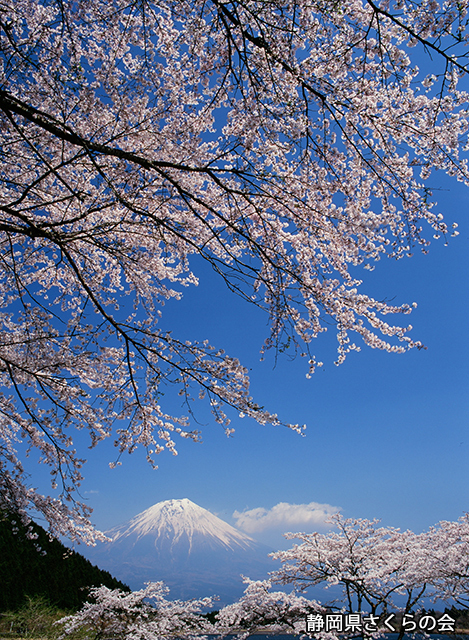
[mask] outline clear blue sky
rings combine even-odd
[[[258,508],[269,510],[279,503],[298,504],[319,503],[339,508],[348,517],[380,518],[383,524],[420,531],[442,519],[456,519],[469,508],[469,387],[468,317],[469,313],[469,224],[467,218],[469,190],[437,173],[431,180],[447,223],[458,222],[460,235],[444,247],[444,241],[433,241],[427,257],[416,251],[414,257],[397,262],[384,258],[372,273],[363,271],[364,290],[377,298],[393,299],[397,304],[416,301],[419,307],[402,321],[413,323],[413,336],[426,344],[428,350],[396,355],[363,348],[362,353],[350,355],[341,367],[334,366],[336,341],[333,327],[311,347],[325,366],[307,381],[305,360],[281,356],[274,368],[273,353],[260,363],[258,353],[267,334],[267,318],[260,311],[236,298],[210,273],[202,270],[200,286],[185,290],[184,299],[165,306],[163,325],[171,328],[176,336],[190,340],[206,338],[240,360],[251,370],[252,394],[255,400],[286,421],[308,424],[304,439],[284,428],[263,427],[245,418],[233,417],[234,437],[228,439],[203,405],[194,407],[203,433],[203,443],[178,442],[179,456],[159,455],[157,472],[147,466],[142,452],[124,456],[122,467],[110,471],[107,464],[116,456],[109,442],[83,454],[89,459],[84,471],[83,496],[94,509],[93,521],[102,530],[117,525],[160,500],[186,497],[235,525],[233,513]],[[313,526],[280,524],[252,534],[257,539],[278,548],[282,547],[281,530],[312,530]],[[181,400],[169,393],[162,402],[163,408],[177,413]]]

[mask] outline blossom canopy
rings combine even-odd
[[[0,131],[2,154],[0,209],[1,300],[0,327],[0,488],[2,505],[25,513],[32,507],[44,514],[53,533],[94,540],[87,509],[73,498],[83,461],[73,444],[73,428],[88,429],[92,446],[113,433],[119,453],[145,446],[150,464],[164,448],[176,452],[174,436],[199,439],[186,417],[169,415],[161,402],[164,385],[176,385],[191,410],[192,395],[208,399],[216,421],[230,433],[229,407],[264,424],[284,424],[250,397],[247,371],[239,361],[208,342],[193,342],[162,329],[159,320],[165,300],[181,298],[183,288],[197,284],[194,257],[204,260],[235,294],[266,310],[271,324],[264,348],[280,349],[293,343],[308,358],[307,376],[318,365],[308,346],[332,321],[337,328],[338,363],[359,346],[354,335],[371,347],[398,353],[422,345],[407,334],[410,328],[387,321],[389,315],[410,313],[412,304],[396,306],[361,293],[356,267],[370,268],[384,255],[401,258],[418,246],[426,250],[429,234],[439,237],[454,233],[435,210],[426,180],[438,168],[466,183],[467,94],[457,88],[466,71],[467,1],[398,2],[298,0],[217,0],[105,1],[7,0],[0,8]],[[57,498],[45,497],[31,488],[17,448],[22,439],[50,466]],[[421,72],[411,56],[420,49],[435,57],[432,75]]]

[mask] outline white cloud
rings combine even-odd
[[[266,509],[261,507],[241,512],[235,511],[232,516],[235,518],[237,527],[248,533],[254,533],[264,531],[268,529],[274,529],[283,528],[285,532],[300,527],[314,530],[318,527],[324,526],[325,520],[333,514],[338,512],[340,509],[331,505],[312,502],[308,504],[292,504],[281,502],[270,509]]]

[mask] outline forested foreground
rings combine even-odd
[[[89,587],[104,585],[113,589],[129,589],[123,583],[113,578],[107,571],[103,571],[94,566],[80,554],[66,547],[56,539],[51,539],[42,527],[33,522],[26,526],[22,524],[21,519],[15,515],[4,513],[0,518],[0,612],[17,609],[28,603],[32,599],[47,602],[54,607],[66,610],[76,610],[87,600]]]
[[[60,626],[55,623],[71,612],[52,605],[45,599],[41,597],[31,597],[25,596],[23,605],[15,609],[4,611],[0,614],[0,638],[4,639],[27,638],[37,639],[42,638],[53,640],[61,636],[62,631]],[[77,637],[83,637],[83,634],[77,634]]]

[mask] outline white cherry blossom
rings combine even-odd
[[[25,518],[32,507],[44,515],[53,533],[94,541],[86,508],[73,498],[81,480],[82,454],[74,448],[74,429],[88,429],[91,447],[112,436],[120,453],[145,446],[150,464],[164,449],[176,454],[176,438],[200,438],[185,416],[167,414],[162,397],[165,385],[177,385],[190,410],[193,397],[207,398],[216,421],[231,434],[229,409],[265,424],[281,424],[280,419],[250,398],[247,368],[220,348],[163,330],[159,321],[164,303],[198,282],[193,257],[204,260],[235,294],[266,310],[271,326],[263,348],[281,349],[288,341],[308,358],[307,376],[318,366],[309,344],[332,323],[337,329],[339,364],[362,344],[396,353],[423,346],[409,335],[410,325],[388,320],[411,312],[413,300],[399,306],[373,299],[362,290],[356,267],[370,268],[385,255],[401,258],[418,246],[426,251],[429,236],[447,236],[448,226],[435,209],[426,181],[436,168],[467,184],[467,94],[457,88],[466,71],[467,1],[428,2],[355,0],[333,3],[322,0],[164,0],[130,3],[119,0],[5,0],[0,8],[0,132],[2,155],[0,190],[0,386],[0,486],[2,506],[18,510]],[[44,497],[32,487],[18,451],[19,440],[39,452],[40,460],[51,467],[54,497]],[[419,70],[411,55],[419,49],[432,53],[432,75]]]

